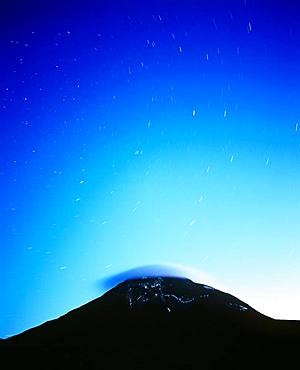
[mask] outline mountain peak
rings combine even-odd
[[[162,277],[144,277],[140,279],[132,279],[124,282],[124,286],[126,287],[129,306],[133,308],[143,307],[145,305],[159,305],[165,308],[166,311],[170,312],[174,305],[188,304],[192,303],[195,299],[189,291],[178,293],[178,286],[175,290],[176,285],[183,283],[187,284],[192,283],[190,280],[184,278]]]
[[[248,311],[255,312],[249,305],[228,294],[222,292],[208,285],[196,283],[189,279],[183,277],[161,276],[144,276],[139,278],[129,279],[122,282],[106,294],[109,296],[113,294],[116,295],[123,300],[123,302],[127,301],[128,306],[133,310],[140,309],[148,309],[149,306],[159,308],[163,311],[169,312],[176,310],[200,309],[206,306],[216,309],[229,310],[244,312]]]

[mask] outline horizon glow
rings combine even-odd
[[[74,2],[38,1],[12,1],[2,6],[0,27],[1,67],[0,91],[1,159],[0,338],[5,338],[57,317],[103,294],[105,289],[99,289],[99,281],[139,266],[169,264],[195,269],[201,278],[211,280],[262,313],[275,318],[300,320],[300,298],[298,286],[300,281],[300,92],[300,6],[294,1],[225,0],[221,1],[163,1],[139,2],[87,0]]]

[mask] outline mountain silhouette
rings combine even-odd
[[[127,280],[119,284],[100,297],[70,312],[63,316],[0,342],[0,357],[3,369],[103,369],[128,369],[132,370],[155,369],[185,370],[204,369],[288,369],[297,364],[300,341],[300,321],[275,320],[263,315],[245,303],[233,296],[203,284],[197,284],[188,279],[175,277],[159,277],[155,276]]]

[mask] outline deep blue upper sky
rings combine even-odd
[[[0,337],[6,337],[55,317],[104,293],[98,282],[105,277],[137,266],[158,263],[173,263],[192,266],[205,278],[210,279],[264,313],[273,317],[300,319],[300,297],[297,292],[300,278],[300,124],[300,6],[297,1],[265,1],[251,0],[221,1],[148,1],[13,1],[1,4],[0,41],[1,206],[0,303]]]

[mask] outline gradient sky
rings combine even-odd
[[[260,1],[256,0],[216,1],[65,1],[14,1],[1,2],[0,43],[1,204],[0,295],[0,337],[4,338],[56,317],[103,294],[98,281],[108,276],[142,265],[172,263],[191,266],[223,287],[258,310],[274,318],[300,319],[300,10],[299,1]]]

